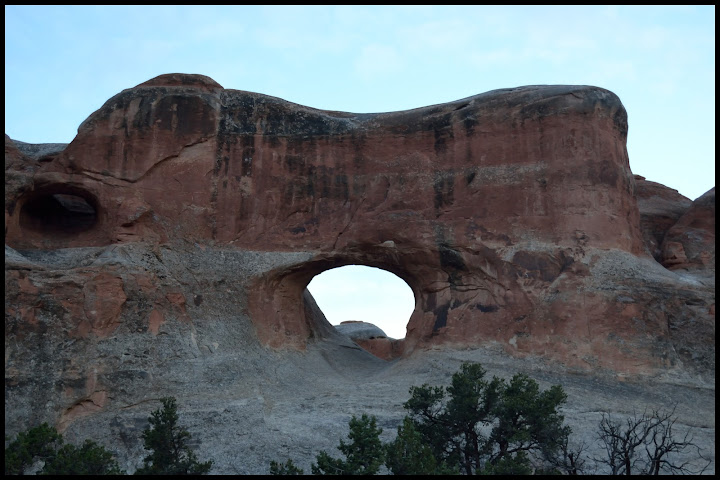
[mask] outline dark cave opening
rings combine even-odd
[[[20,226],[41,233],[55,235],[72,235],[92,229],[98,222],[98,214],[95,200],[91,195],[73,190],[49,190],[35,194],[24,202],[20,215]]]

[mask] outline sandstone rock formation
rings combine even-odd
[[[715,269],[715,188],[713,188],[695,200],[691,206],[668,231],[663,239],[662,248],[662,264],[673,270],[681,268],[698,269],[713,274]]]
[[[63,151],[67,146],[67,144],[60,143],[42,144],[31,144],[15,140],[14,141],[14,146],[25,155],[35,160],[45,159],[47,157],[51,157]],[[51,158],[47,158],[48,162]]]
[[[661,246],[666,233],[692,205],[692,201],[675,190],[655,182],[647,181],[643,176],[635,175],[636,189],[636,196],[640,215],[643,238],[648,251],[658,262],[662,263],[662,255]]]
[[[492,91],[446,104],[393,113],[357,114],[317,110],[256,93],[225,89],[203,75],[163,75],[114,96],[79,127],[78,135],[65,149],[20,147],[6,136],[5,230],[6,234],[6,434],[38,421],[51,421],[78,439],[102,428],[107,442],[119,445],[130,468],[142,453],[141,444],[127,432],[141,432],[149,410],[160,396],[177,395],[205,444],[221,443],[217,473],[233,473],[232,449],[253,446],[226,425],[244,424],[260,448],[248,473],[264,473],[261,467],[292,450],[276,436],[330,450],[345,428],[349,414],[376,400],[389,405],[380,414],[392,434],[408,387],[450,372],[461,357],[488,360],[500,370],[538,368],[590,376],[586,386],[602,377],[666,382],[670,399],[696,405],[696,413],[714,411],[714,307],[714,189],[681,212],[682,201],[659,187],[657,196],[631,174],[626,148],[627,115],[618,97],[604,89],[586,86],[534,86]],[[316,274],[349,263],[383,268],[406,280],[417,300],[405,337],[379,360],[330,327],[305,287]],[[608,398],[615,386],[585,402],[626,408],[628,404]],[[706,393],[689,400],[679,385],[689,385]],[[698,423],[713,436],[715,420]],[[431,370],[426,361],[448,351]],[[311,420],[317,424],[315,431],[302,430]],[[332,403],[353,391],[354,399]],[[690,413],[685,425],[699,425]],[[322,407],[324,420],[312,413]]]
[[[342,334],[347,336],[354,342],[367,351],[380,358],[386,360],[391,360],[398,357],[402,354],[402,342],[388,337],[383,330],[371,323],[360,321],[345,321],[340,324],[335,326],[336,330]]]
[[[336,330],[354,340],[368,340],[380,338],[387,338],[387,336],[383,330],[373,324],[367,322],[350,320],[341,322],[341,324],[335,326]]]
[[[672,270],[685,269],[702,270],[709,274],[714,273],[715,249],[715,189],[713,188],[693,202],[672,189],[655,182],[647,181],[643,176],[635,175],[636,187],[636,195],[641,221],[641,228],[645,245],[649,253],[660,263]]]

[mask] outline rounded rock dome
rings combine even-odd
[[[335,325],[336,330],[352,339],[365,340],[379,338],[387,338],[387,336],[383,330],[373,324],[361,321],[345,321],[338,325]]]

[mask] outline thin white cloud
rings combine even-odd
[[[218,40],[224,42],[228,42],[237,39],[241,39],[246,32],[246,27],[239,21],[231,19],[221,19],[205,25],[202,25],[195,29],[189,32],[195,40],[206,41]]]
[[[592,66],[592,75],[597,78],[599,84],[609,84],[610,82],[625,81],[633,82],[637,79],[637,75],[635,63],[629,60],[617,59],[602,59]]]
[[[357,7],[345,6],[334,7],[264,6],[255,13],[260,17],[252,30],[252,42],[272,50],[285,57],[307,57],[320,58],[324,55],[333,55],[345,52],[366,36],[364,32],[367,26],[361,22],[363,11]]]
[[[478,68],[486,68],[499,66],[513,62],[516,57],[516,54],[508,48],[502,48],[504,49],[473,52],[468,59],[468,61]]]
[[[365,80],[373,80],[401,72],[404,66],[404,61],[395,48],[387,45],[372,44],[363,47],[360,53],[354,63],[356,73]]]
[[[400,28],[397,33],[398,42],[405,48],[409,50],[425,52],[429,51],[443,51],[447,53],[459,48],[464,49],[467,45],[471,45],[477,36],[478,30],[470,23],[463,19],[443,19]]]

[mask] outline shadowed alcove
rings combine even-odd
[[[30,193],[22,203],[19,221],[22,229],[30,232],[58,237],[73,235],[87,231],[95,227],[98,221],[98,211],[96,198],[85,190],[64,185],[52,185]]]

